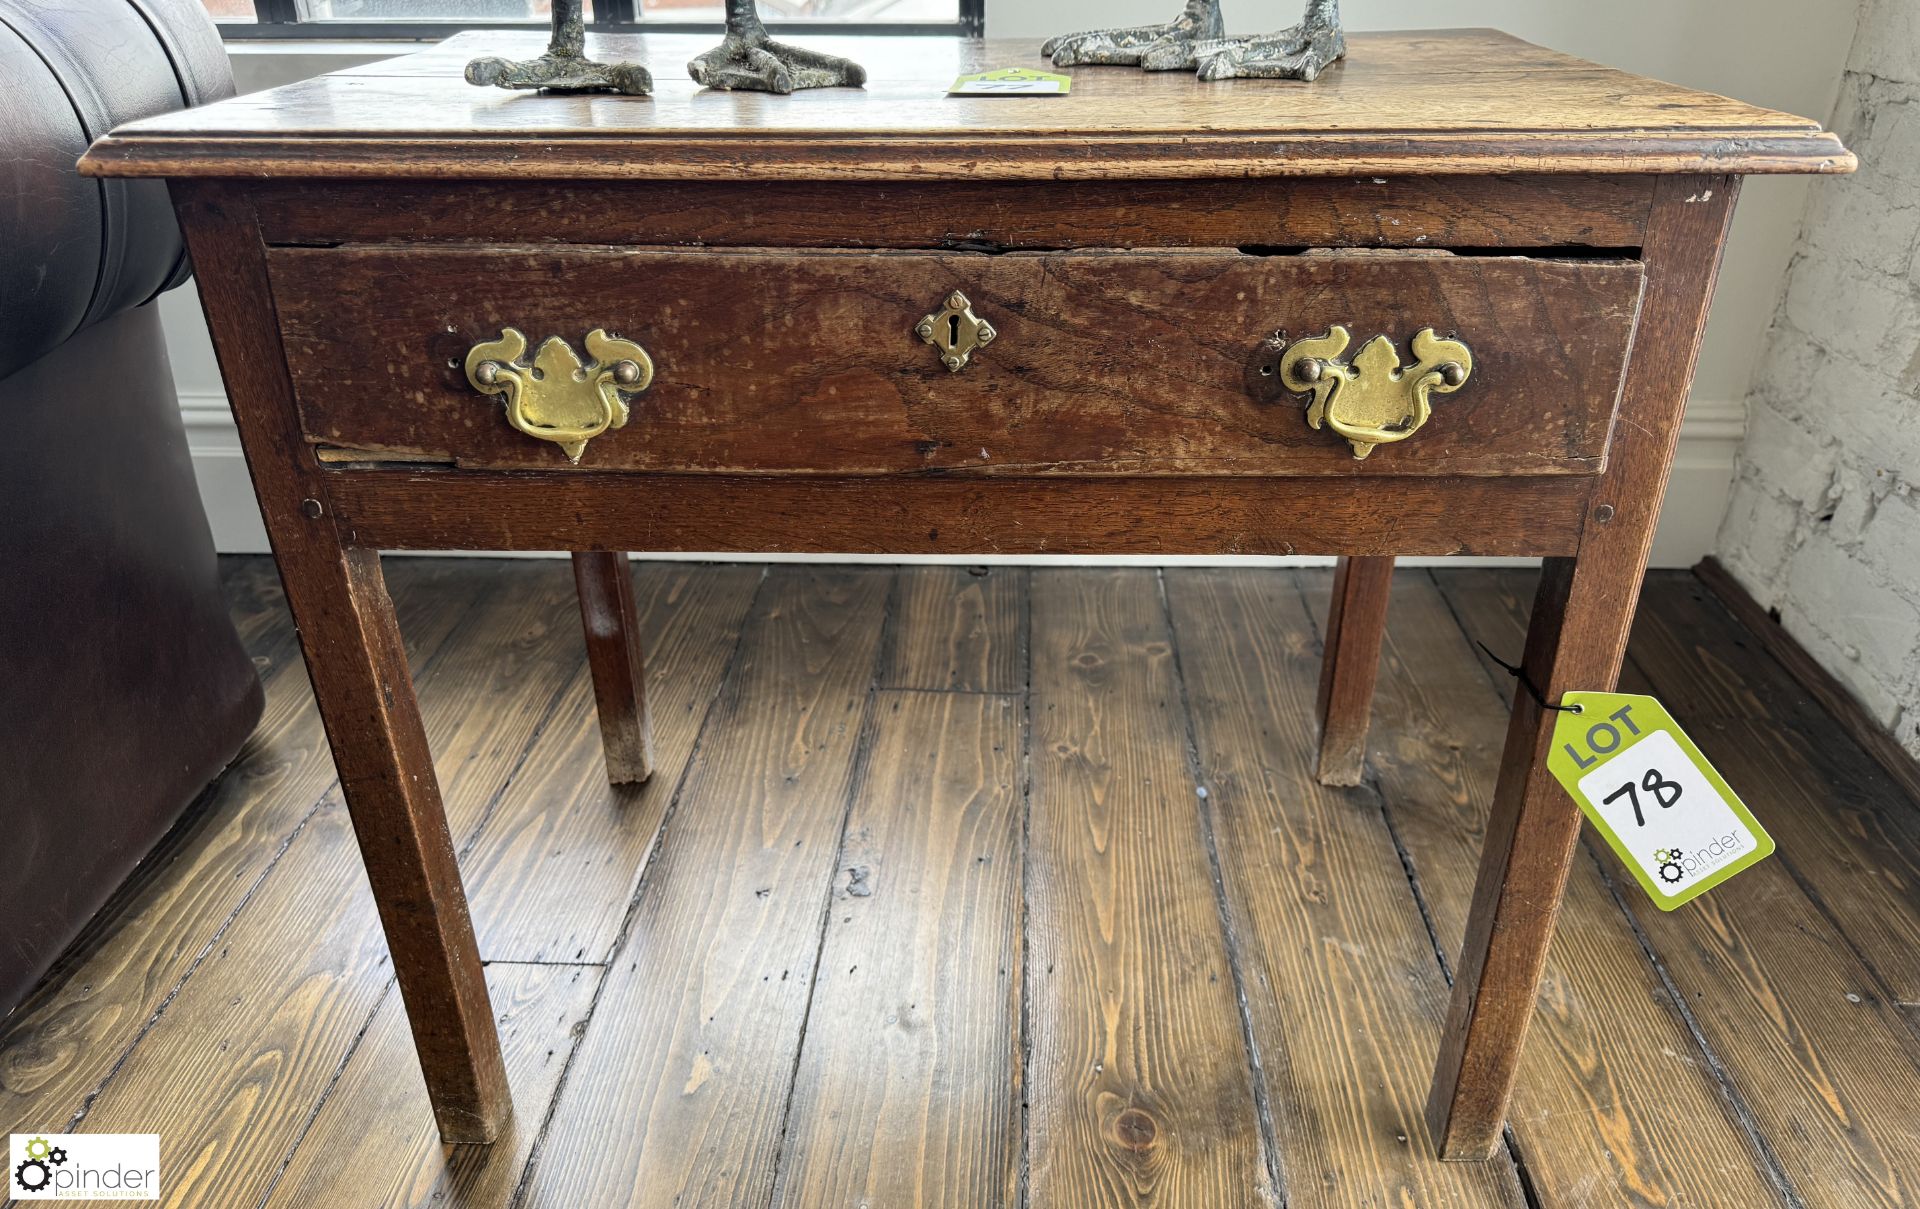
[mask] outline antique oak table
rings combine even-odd
[[[1522,666],[1547,702],[1569,689],[1611,689],[1620,663],[1736,191],[1743,174],[1849,171],[1852,157],[1814,122],[1602,68],[1485,31],[1355,35],[1348,60],[1311,85],[1080,68],[1067,98],[947,98],[957,73],[1039,61],[1035,45],[904,39],[840,40],[872,73],[867,88],[775,96],[698,91],[681,68],[711,37],[603,38],[590,54],[649,62],[660,84],[654,98],[513,94],[465,85],[460,67],[477,53],[536,54],[544,34],[467,34],[422,53],[116,129],[82,160],[92,175],[166,179],[176,201],[255,484],[385,929],[439,1127],[447,1141],[488,1142],[512,1111],[481,966],[378,550],[573,550],[610,776],[645,778],[649,747],[624,550],[1025,554],[1341,554],[1323,673],[1321,778],[1357,782],[1393,555],[1545,556]],[[1544,766],[1554,716],[1519,684],[1427,1115],[1445,1158],[1486,1158],[1495,1147],[1581,818]]]

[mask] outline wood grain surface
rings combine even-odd
[[[424,1086],[414,1074],[411,1041],[398,995],[387,993],[264,1203],[263,1209],[308,1209],[320,1206],[506,1205],[538,1137],[539,1115],[516,1121],[490,1146],[444,1146],[434,1129]],[[600,966],[492,963],[486,972],[516,1102],[536,1106],[550,1102],[604,972]]]
[[[878,683],[883,688],[1009,693],[1023,693],[1027,687],[1028,569],[1017,567],[928,567],[902,578],[894,611],[895,620]]]
[[[1642,284],[1636,262],[1378,253],[1266,256],[1218,251],[980,255],[923,253],[339,248],[270,250],[276,306],[305,431],[317,443],[487,468],[566,468],[566,454],[509,426],[500,399],[477,393],[465,376],[466,350],[515,326],[534,344],[557,335],[574,347],[595,327],[641,343],[655,365],[650,388],[632,398],[633,419],[587,444],[580,467],[728,473],[1171,474],[1513,475],[1597,473],[1602,467]],[[1279,386],[1263,342],[1278,330],[1296,339],[1339,324],[1354,335],[1350,356],[1375,335],[1388,336],[1409,365],[1411,337],[1427,327],[1473,348],[1473,375],[1459,391],[1435,398],[1432,417],[1415,435],[1358,459],[1336,433],[1307,426],[1304,400]],[[913,328],[957,289],[999,334],[954,373]]]
[[[1324,631],[1324,641],[1315,711],[1320,738],[1316,777],[1323,785],[1352,786],[1360,784],[1364,773],[1370,714],[1387,614],[1394,559],[1342,557],[1337,565]]]
[[[308,1117],[335,1076],[343,1049],[364,1030],[377,1004],[390,992],[394,970],[337,788],[290,838],[268,876],[116,1069],[112,1083],[86,1104],[80,1127],[91,1132],[160,1132],[168,1205],[220,1204],[229,1187],[264,1188],[294,1140],[280,1129]],[[476,818],[519,766],[532,732],[547,712],[538,678],[513,674],[512,640],[525,632],[524,612],[540,592],[488,593],[482,610],[467,613],[434,666],[423,718],[429,742],[443,759],[445,795],[452,819]],[[578,644],[564,600],[547,600],[545,630],[563,633],[578,660]],[[203,1112],[207,1102],[226,1105],[218,1115]],[[553,578],[565,583],[565,567],[555,566]],[[491,634],[501,645],[474,640]]]
[[[218,190],[182,184],[174,190],[177,216],[197,270],[221,284],[202,299],[260,506],[349,809],[353,816],[402,994],[417,1009],[409,1016],[436,1116],[447,1141],[490,1141],[512,1114],[505,1073],[443,804],[376,548],[345,544],[327,512],[316,463],[304,456],[260,244],[249,207]]]
[[[772,1204],[789,1209],[860,1209],[865,1206],[970,1207],[1017,1204],[1022,1135],[1022,920],[1020,912],[1023,700],[995,694],[893,690],[875,695],[870,724],[870,750],[848,819],[825,924],[804,1045],[796,1070],[779,1183]],[[1020,613],[998,614],[1019,625]]]
[[[1545,560],[1520,664],[1538,696],[1516,691],[1468,923],[1454,970],[1455,985],[1427,1114],[1441,1153],[1460,1159],[1482,1158],[1496,1148],[1578,836],[1581,816],[1545,767],[1556,715],[1542,706],[1577,688],[1613,686],[1624,657],[1637,599],[1739,183],[1735,177],[1665,177],[1658,183],[1646,247],[1647,295],[1620,407],[1627,417],[1614,433],[1607,473],[1596,483],[1592,511],[1577,557]]]
[[[883,609],[894,577],[889,570],[792,569],[773,571],[748,624],[739,662],[635,902],[625,951],[614,966],[575,1061],[589,1071],[621,1073],[596,1079],[562,1102],[535,1161],[528,1206],[705,1205],[764,1204],[771,1193],[786,1115],[786,1088],[799,1050],[867,698],[876,670]]]
[[[490,961],[607,962],[618,938],[621,916],[616,911],[584,912],[569,908],[579,901],[626,904],[671,805],[739,642],[742,624],[763,577],[756,567],[731,567],[719,572],[683,564],[644,564],[637,569],[636,610],[640,638],[652,653],[650,675],[656,722],[657,775],[643,787],[613,786],[606,782],[589,678],[572,663],[516,779],[516,792],[463,832],[462,862],[483,956]]]
[[[1850,726],[1802,688],[1788,663],[1755,657],[1753,625],[1733,626],[1715,596],[1696,580],[1662,577],[1648,584],[1635,634],[1634,659],[1669,710],[1683,709],[1690,725],[1717,731],[1714,741],[1739,754],[1738,790],[1776,837],[1781,861],[1792,869],[1804,892],[1838,925],[1896,1005],[1920,1005],[1920,814],[1914,797],[1879,764],[1877,754],[1855,743]],[[1820,800],[1825,810],[1818,816],[1793,808],[1795,801]],[[1702,669],[1705,674],[1674,674],[1674,668]]]
[[[1651,197],[1650,177],[1516,175],[1497,177],[1377,177],[1210,181],[1202,191],[1178,181],[1020,182],[761,182],[750,190],[726,183],[678,182],[523,181],[507,192],[456,181],[266,181],[249,185],[268,244],[310,245],[367,242],[707,246],[944,247],[985,251],[1131,247],[1352,246],[1535,248],[1562,245],[1620,249],[1639,246]]]
[[[1156,1205],[1267,1206],[1277,1199],[1258,1120],[1242,1021],[1202,830],[1199,797],[1185,757],[1186,735],[1168,625],[1152,571],[1048,572],[1033,572],[1032,730],[1027,883],[1029,1002],[1028,1164],[1030,1204],[1095,1207]]]
[[[1504,1154],[1485,1164],[1442,1164],[1427,1141],[1421,1114],[1446,999],[1447,987],[1391,837],[1365,793],[1322,787],[1314,776],[1312,736],[1319,647],[1298,592],[1287,579],[1256,571],[1196,571],[1169,575],[1167,589],[1224,892],[1237,943],[1236,956],[1289,1206],[1454,1205],[1519,1208],[1526,1204],[1514,1165]]]
[[[645,657],[638,630],[631,570],[626,552],[582,551],[571,554],[594,691],[606,773],[612,784],[644,783],[652,774],[656,757],[645,688]]]
[[[391,466],[330,469],[326,476],[332,512],[349,538],[385,549],[553,550],[613,542],[651,551],[874,554],[1440,554],[1529,555],[1568,553],[1577,547],[1592,484],[1586,476],[1396,480],[1391,507],[1382,507],[1382,481],[1361,476],[1317,478],[1011,478],[650,475],[580,472],[483,472],[434,467]]]
[[[1764,825],[1794,829],[1775,855],[1693,903],[1700,911],[1661,912],[1636,899],[1631,879],[1596,845],[1596,857],[1622,888],[1618,899],[1633,918],[1697,1033],[1774,1158],[1794,1204],[1825,1207],[1898,1205],[1913,1197],[1914,1141],[1899,1103],[1920,1080],[1915,1038],[1855,939],[1845,933],[1820,898],[1834,885],[1811,886],[1795,867],[1798,840],[1850,848],[1867,877],[1898,876],[1908,839],[1892,839],[1892,864],[1873,835],[1860,835],[1855,822],[1831,819],[1830,789],[1771,783],[1741,772],[1794,761],[1766,754],[1801,722],[1773,721],[1796,711],[1796,700],[1775,690],[1786,671],[1757,653],[1732,664],[1702,657],[1701,648],[1641,636],[1675,626],[1723,652],[1753,637],[1722,618],[1712,636],[1696,607],[1636,628],[1636,645],[1622,674],[1622,691],[1653,694],[1689,710],[1701,683],[1712,683],[1724,702],[1747,701],[1758,707],[1751,727],[1715,717],[1713,711],[1679,714],[1706,754],[1754,804]],[[1485,605],[1462,615],[1490,628],[1516,624],[1481,591]],[[1699,589],[1663,582],[1655,590],[1661,612]],[[1871,759],[1854,751],[1853,777],[1873,777]]]
[[[1044,65],[1036,43],[924,38],[809,39],[809,44],[859,58],[870,72],[863,89],[825,89],[788,96],[704,91],[687,79],[680,65],[712,43],[703,35],[604,36],[588,39],[589,55],[653,62],[658,91],[652,98],[540,95],[473,88],[459,74],[465,61],[481,53],[527,58],[545,48],[545,33],[492,31],[460,35],[397,63],[375,64],[120,127],[82,161],[87,172],[140,175],[515,176],[651,179],[1099,178],[1523,172],[1846,171],[1853,158],[1815,122],[1594,65],[1487,30],[1350,34],[1348,57],[1311,84],[1252,80],[1209,85],[1188,73],[1076,68],[1071,96],[1009,104],[1002,98],[944,96],[956,75],[986,67]]]
[[[558,1134],[657,1095],[610,1039],[596,1055],[573,1054],[580,1032],[646,1041],[652,1017],[593,1020],[601,971],[648,959],[658,932],[620,932],[647,847],[614,830],[624,813],[649,836],[682,763],[739,725],[712,695],[750,656],[729,657],[760,570],[678,564],[637,567],[635,600],[660,681],[662,773],[636,800],[600,776],[591,698],[565,561],[394,560],[395,603],[468,861],[497,834],[511,852],[563,851],[565,875],[503,878],[482,902],[481,918],[537,920],[538,961],[490,963],[488,976],[519,1116],[492,1149],[437,1145],[407,1030],[380,954],[355,860],[329,778],[302,774],[299,731],[263,738],[130,886],[24,1012],[0,1024],[0,1116],[50,1133],[92,1098],[78,1129],[164,1129],[168,1178],[194,1206],[467,1204],[566,1203],[588,1153]],[[1593,843],[1577,853],[1512,1105],[1511,1153],[1538,1208],[1839,1209],[1898,1203],[1911,1167],[1909,1106],[1920,1079],[1897,996],[1900,888],[1920,851],[1906,803],[1746,633],[1686,576],[1655,575],[1647,590],[1622,683],[1667,699],[1783,842],[1773,858],[1670,917],[1646,907]],[[1369,781],[1353,791],[1317,788],[1311,774],[1312,613],[1324,623],[1329,573],[1167,570],[1177,727],[1192,726],[1193,845],[1222,878],[1196,895],[1227,910],[1229,979],[1255,1042],[1253,1120],[1271,1123],[1272,1194],[1296,1204],[1511,1204],[1510,1165],[1437,1165],[1406,1127],[1442,963],[1462,930],[1512,683],[1472,647],[1481,638],[1508,659],[1523,639],[1531,571],[1459,570],[1399,574],[1386,638]],[[785,1104],[793,1059],[729,1068],[789,1121],[770,1182],[755,1173],[738,1188],[789,1207],[853,1203],[870,1179],[869,1204],[1045,1204],[1018,1175],[1025,1147],[1023,1009],[999,973],[1036,922],[1017,871],[1023,798],[997,803],[991,734],[1026,731],[1024,663],[994,657],[1014,694],[913,687],[868,696],[833,854],[785,849],[823,909],[807,929],[825,948],[796,1068],[832,1095]],[[901,569],[891,609],[854,596],[872,665],[934,687],[985,651],[1021,650],[1022,594],[954,568]],[[257,559],[232,578],[241,631],[268,667],[269,701],[298,697],[294,639],[270,565]],[[1122,819],[1164,789],[1158,775],[1105,788]],[[743,946],[652,969],[656,987],[677,986]],[[1014,1194],[973,1197],[960,1173],[999,1172],[1012,1155]],[[926,1028],[873,1014],[918,1003],[928,976],[937,988]],[[668,1198],[662,1184],[597,1190],[593,1205]],[[717,894],[709,880],[679,875],[672,892],[703,913]],[[1047,636],[1053,618],[1081,622],[1040,602],[1035,653],[1083,640]],[[1157,1201],[1215,1209],[1215,1188],[1191,1183]],[[597,962],[562,946],[569,936],[614,938]],[[1190,894],[1162,878],[1136,890],[1165,900]],[[733,1209],[735,1187],[682,1197]],[[1108,1139],[1089,1131],[1090,1167],[1107,1164]],[[251,867],[211,859],[240,849],[260,856]],[[1181,1053],[1155,1073],[1180,1084]],[[1772,867],[1756,894],[1728,895]]]

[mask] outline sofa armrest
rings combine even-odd
[[[0,128],[0,314],[0,379],[37,359],[84,328],[147,301],[186,279],[186,259],[163,182],[88,179],[80,178],[73,165],[91,142],[119,123],[231,95],[232,76],[217,29],[196,0],[0,0]]]

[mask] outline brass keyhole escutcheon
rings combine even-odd
[[[974,313],[970,302],[962,292],[955,290],[949,294],[942,308],[922,318],[914,328],[916,335],[940,352],[942,364],[951,372],[957,372],[966,366],[975,350],[989,344],[998,334],[991,324]]]
[[[1281,385],[1297,394],[1312,394],[1305,418],[1312,428],[1330,427],[1350,443],[1355,459],[1365,459],[1377,445],[1403,441],[1423,426],[1431,414],[1430,395],[1451,393],[1464,385],[1472,371],[1472,354],[1465,342],[1438,337],[1431,327],[1418,331],[1409,342],[1416,364],[1404,368],[1394,342],[1384,334],[1372,337],[1348,360],[1340,359],[1350,343],[1349,329],[1334,324],[1324,336],[1303,338],[1287,346],[1277,365]]]
[[[504,396],[506,415],[513,427],[528,435],[557,444],[572,463],[578,463],[588,441],[610,429],[626,425],[630,410],[625,395],[644,392],[652,382],[653,362],[640,344],[608,335],[604,329],[593,329],[583,340],[591,361],[584,362],[565,340],[555,335],[541,342],[530,363],[523,360],[529,343],[519,329],[504,328],[499,339],[473,345],[464,362],[469,383],[485,395]]]

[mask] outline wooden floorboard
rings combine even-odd
[[[635,581],[662,767],[644,788],[608,786],[565,562],[394,558],[387,565],[476,914],[519,1115],[494,1148],[440,1146],[272,563],[224,562],[227,599],[267,690],[260,731],[0,1030],[0,1130],[161,1131],[166,1204],[201,1206],[713,1206],[742,1207],[1423,1206],[1855,1209],[1920,1203],[1920,808],[1690,576],[1650,577],[1621,687],[1661,695],[1780,841],[1777,855],[1670,915],[1655,910],[1597,842],[1578,853],[1512,1110],[1511,1157],[1476,1166],[1433,1162],[1419,1112],[1513,685],[1473,640],[1515,657],[1534,575],[1512,570],[1402,571],[1397,577],[1363,786],[1328,790],[1311,778],[1317,629],[1325,624],[1325,571],[641,566]]]
[[[231,767],[110,901],[62,963],[0,1027],[0,1120],[38,1129],[60,1128],[77,1116],[257,889],[293,836],[335,782],[333,765],[269,560],[251,561],[238,608],[256,661],[264,660],[265,707],[257,729]],[[410,659],[421,677],[430,677],[445,641],[476,603],[497,588],[497,571],[469,560],[417,560],[393,576],[393,595],[403,618]]]
[[[1876,981],[1845,936],[1797,884],[1787,852],[1778,853],[1675,912],[1662,912],[1635,897],[1639,892],[1609,854],[1594,856],[1613,872],[1620,896],[1684,1005],[1690,1022],[1718,1063],[1799,1202],[1810,1207],[1891,1207],[1920,1201],[1920,1135],[1912,1127],[1920,1086],[1912,1035],[1895,1007],[1874,991]],[[1725,670],[1643,641],[1650,619],[1641,618],[1619,688],[1683,701]],[[1826,809],[1823,798],[1784,793],[1740,771],[1749,763],[1709,718],[1689,733],[1756,808],[1761,823],[1797,811],[1819,818]],[[1514,641],[1521,622],[1513,615],[1473,609],[1460,614],[1467,631],[1483,630],[1490,645]],[[1755,663],[1751,676],[1770,675],[1765,664]]]
[[[880,675],[879,686],[889,688],[1016,693],[1026,689],[1028,631],[1026,621],[1028,570],[1016,567],[926,567],[902,576],[896,608],[897,620]]]
[[[653,718],[655,772],[646,783],[613,785],[607,780],[589,670],[576,657],[554,713],[527,756],[510,794],[477,834],[463,833],[462,872],[470,893],[482,956],[489,961],[606,962],[634,888],[739,640],[741,627],[762,577],[758,568],[653,564],[642,567],[636,579],[636,604],[647,667],[646,695]],[[572,625],[563,600],[555,624]]]
[[[1649,582],[1643,615],[1635,631],[1634,661],[1665,699],[1685,692],[1688,725],[1723,733],[1715,740],[1734,753],[1747,802],[1765,819],[1779,846],[1779,856],[1805,891],[1836,924],[1896,1003],[1920,1004],[1920,807],[1791,676],[1739,627],[1717,599],[1691,576],[1656,576]]]
[[[169,1205],[255,1204],[285,1162],[389,985],[389,962],[344,806],[332,792],[301,830],[243,911],[85,1111],[84,1129],[103,1132],[160,1132]],[[422,712],[456,837],[463,819],[477,819],[512,775],[544,716],[562,663],[580,659],[578,634],[555,635],[546,615],[565,617],[565,602],[542,591],[548,576],[532,575],[515,584],[495,584],[444,640],[445,652],[418,677]],[[555,650],[564,643],[574,654],[569,661]]]
[[[794,1088],[774,1204],[782,1206],[974,1206],[1018,1203],[1024,1079],[1022,901],[1028,607],[1026,571],[930,568],[900,575],[880,676],[883,688],[872,704],[869,757],[853,790]]]
[[[318,1209],[322,1207],[455,1205],[500,1207],[510,1201],[605,969],[598,965],[488,963],[487,976],[517,1112],[506,1131],[490,1146],[441,1146],[397,991],[388,991],[330,1094],[273,1188],[266,1209]]]
[[[1254,1041],[1259,1053],[1287,1205],[1301,1208],[1375,1203],[1489,1207],[1525,1205],[1516,1170],[1505,1153],[1489,1163],[1439,1163],[1426,1139],[1423,1111],[1449,991],[1393,841],[1370,791],[1326,788],[1316,781],[1313,744],[1320,647],[1292,577],[1257,571],[1168,571],[1166,579],[1181,664],[1192,707],[1199,763],[1234,930]]]
[[[1787,1203],[1736,1102],[1718,1078],[1713,1057],[1698,1045],[1590,848],[1574,860],[1510,1114],[1510,1126],[1531,1180],[1545,1203],[1579,1202],[1595,1185],[1619,1191],[1622,1204],[1657,1206],[1767,1206]],[[1514,685],[1456,625],[1448,601],[1425,570],[1397,574],[1374,731],[1376,782],[1425,899],[1447,961],[1458,956]],[[1497,595],[1464,598],[1476,618],[1530,605],[1531,591],[1512,593],[1513,582],[1473,572],[1448,573],[1442,583]],[[1479,634],[1500,656],[1516,661],[1523,632],[1503,623]]]
[[[1032,574],[1032,716],[1028,875],[1029,1015],[1029,1197],[1035,1206],[1261,1206],[1277,1204],[1257,1115],[1250,1069],[1195,785],[1186,758],[1187,730],[1169,632],[1154,571],[1047,571]]]
[[[877,658],[891,571],[779,568],[769,574],[743,638],[739,660],[639,894],[628,934],[575,1057],[583,1076],[569,1082],[533,1164],[523,1203],[530,1206],[721,1206],[765,1204],[771,1194],[793,1068],[799,1048]]]
[[[977,693],[883,691],[875,698],[871,756],[847,823],[792,1100],[783,1166],[774,1204],[789,1207],[942,1206],[958,1209],[1016,1202],[1021,1123],[1020,759],[1023,700]]]

